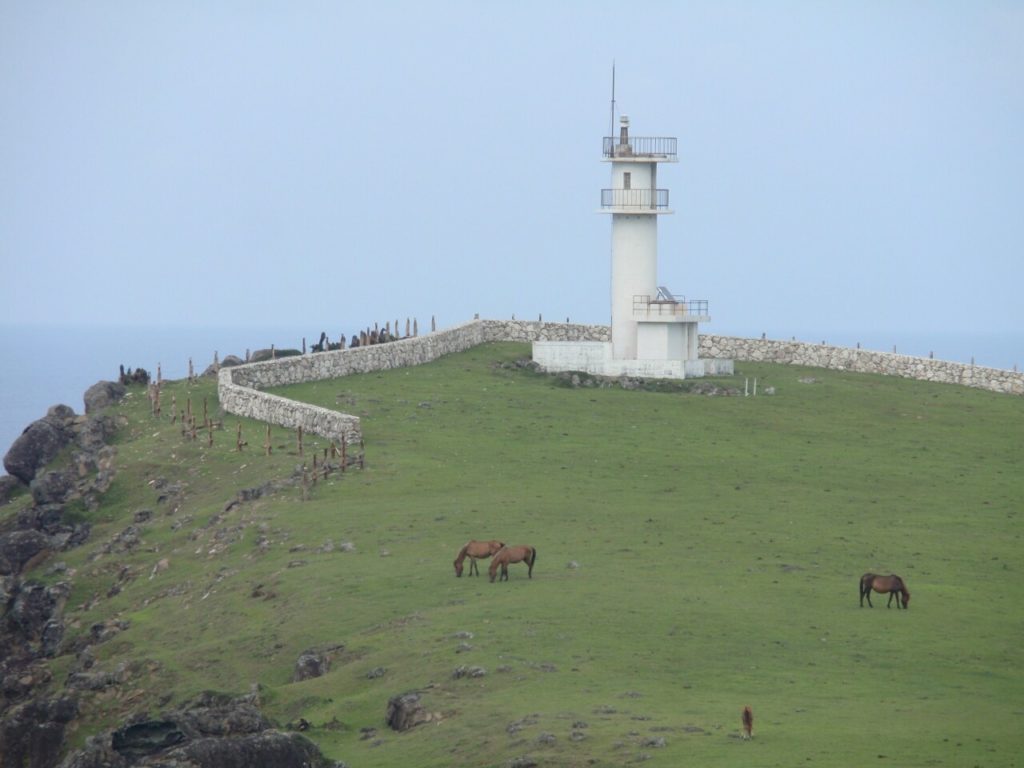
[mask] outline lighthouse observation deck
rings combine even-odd
[[[669,191],[665,189],[601,189],[601,207],[604,212],[626,213],[649,212],[667,213],[669,204]]]
[[[633,319],[640,321],[671,322],[681,322],[694,323],[710,321],[708,300],[700,299],[688,299],[684,297],[671,295],[663,287],[655,297],[648,295],[633,295]]]
[[[620,137],[603,137],[603,155],[605,159],[619,161],[660,162],[677,162],[677,137],[626,137],[625,141]]]

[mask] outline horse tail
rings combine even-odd
[[[537,551],[535,547],[530,547],[531,551],[531,556],[529,564],[531,570],[535,563],[537,555]]]

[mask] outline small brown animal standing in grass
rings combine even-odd
[[[869,607],[873,607],[870,597],[871,590],[881,593],[888,593],[889,597],[886,608],[890,607],[894,596],[896,597],[897,608],[909,609],[910,593],[901,577],[894,575],[883,576],[870,573],[866,573],[860,579],[860,606],[863,607],[864,598],[867,598]]]
[[[474,571],[479,575],[476,560],[489,558],[503,547],[504,543],[496,540],[482,541],[471,540],[461,548],[453,564],[457,578],[462,576],[464,560],[469,556],[470,562],[469,575],[473,575]]]
[[[745,706],[742,713],[743,739],[752,739],[753,716],[751,708],[749,706]]]
[[[536,558],[536,549],[528,544],[501,548],[494,556],[489,567],[489,575],[491,583],[495,581],[498,567],[501,567],[501,581],[508,580],[508,565],[513,563],[524,562],[528,565],[528,577],[532,579],[532,571]]]

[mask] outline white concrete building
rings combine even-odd
[[[733,373],[733,361],[700,359],[698,355],[698,323],[710,321],[707,300],[688,300],[657,284],[657,229],[659,217],[671,213],[668,190],[657,188],[659,163],[677,163],[676,137],[630,137],[628,117],[622,115],[619,137],[604,137],[602,161],[611,163],[611,188],[601,190],[601,212],[611,214],[611,342],[533,342],[533,359],[548,371],[580,371],[607,376],[630,375],[663,378],[678,378]]]

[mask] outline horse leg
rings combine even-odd
[[[859,585],[860,593],[860,607],[863,607],[863,604],[865,597],[868,599],[869,607],[873,607],[870,598],[870,594],[872,587],[870,579],[862,578]]]
[[[860,583],[860,607],[863,607],[864,599],[868,600],[869,607],[873,607],[870,598],[871,587],[870,582],[866,583],[863,579]]]
[[[897,593],[890,591],[889,596],[887,603],[887,608],[891,608],[891,604],[893,599],[893,596]],[[899,608],[899,601],[897,598],[897,604]]]
[[[470,557],[470,566],[468,575],[471,576],[475,573],[479,576],[479,573],[476,558]]]
[[[500,581],[508,581],[509,578],[508,565],[507,563],[502,563],[501,568],[501,574]]]

